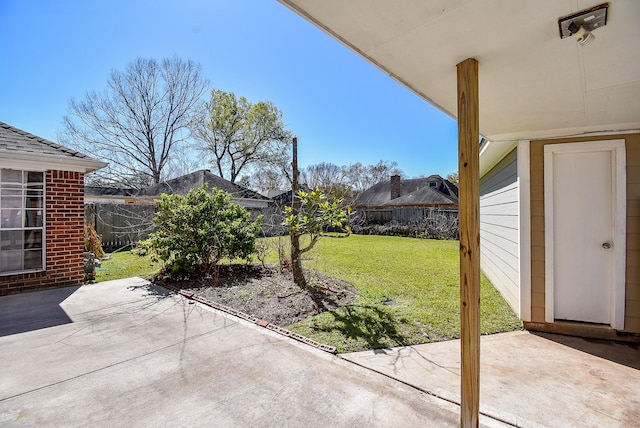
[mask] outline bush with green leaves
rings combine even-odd
[[[221,190],[213,189],[209,193],[206,184],[199,188],[190,190],[186,196],[163,194],[157,202],[157,210],[154,220],[156,231],[145,241],[141,242],[141,250],[150,252],[164,263],[165,271],[174,276],[185,277],[195,275],[217,278],[218,267],[221,260],[239,258],[248,260],[256,250],[255,241],[261,227],[262,215],[252,222],[249,212],[244,208],[232,202],[230,194]]]
[[[343,233],[343,236],[348,236],[351,232],[348,221],[352,213],[350,206],[347,210],[341,209],[342,199],[337,199],[330,201],[318,188],[310,192],[298,191],[295,196],[294,205],[284,207],[285,215],[284,225],[288,226],[291,242],[291,266],[295,284],[302,288],[307,288],[308,286],[302,267],[302,254],[311,250],[322,235],[329,229]],[[300,238],[305,235],[309,235],[310,240],[305,247],[300,247]]]

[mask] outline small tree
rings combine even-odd
[[[301,255],[311,250],[327,229],[335,229],[350,235],[350,229],[347,223],[351,213],[350,208],[346,211],[341,208],[342,201],[338,199],[329,202],[326,196],[317,188],[316,190],[309,192],[299,191],[295,197],[298,203],[293,207],[285,206],[285,223],[288,227],[291,239],[291,259],[294,281],[300,288],[306,288],[307,284],[302,267]],[[310,241],[305,247],[300,247],[300,236],[309,235]]]
[[[157,231],[151,234],[149,238],[142,243],[142,249],[152,251],[164,264],[170,274],[185,276],[195,274],[212,277],[217,282],[218,266],[223,258],[238,258],[247,259],[256,251],[255,240],[261,228],[262,215],[254,221],[250,221],[250,213],[244,208],[231,202],[231,195],[221,190],[213,189],[208,193],[206,184],[199,188],[190,190],[186,196],[163,194],[157,202],[158,210],[154,218]]]

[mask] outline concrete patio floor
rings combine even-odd
[[[547,334],[534,334],[522,331],[481,337],[480,412],[518,427],[640,427],[640,347],[636,344],[626,344]],[[460,401],[460,340],[406,347],[346,354],[343,358],[456,403]]]
[[[0,426],[404,426],[459,426],[459,341],[446,342],[333,356],[262,328],[214,310],[136,278],[11,296],[0,297]],[[518,332],[482,337],[481,353],[481,424],[485,426],[636,426],[640,416],[640,351],[638,346]]]
[[[0,297],[0,426],[186,426],[247,427],[457,426],[459,419],[457,406],[326,353],[247,322],[223,314],[139,279],[134,278],[77,287]],[[503,426],[489,418],[482,418],[484,426]]]

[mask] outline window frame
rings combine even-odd
[[[20,189],[20,227],[10,227],[2,228],[2,224],[0,224],[0,235],[5,232],[20,232],[22,237],[20,250],[14,249],[5,251],[20,251],[22,256],[21,265],[20,269],[7,270],[5,271],[0,270],[0,277],[41,272],[46,271],[46,206],[47,202],[46,197],[47,191],[46,180],[47,175],[46,171],[37,169],[8,167],[2,166],[0,169],[0,210],[16,209],[12,207],[3,208],[2,203],[2,191],[11,188]],[[34,252],[39,250],[41,253],[39,266],[31,268],[25,268],[25,260],[26,252],[30,251]],[[35,248],[28,248],[27,240],[25,237],[28,231],[40,232],[40,246]],[[5,175],[4,171],[20,172],[22,177],[18,188],[17,181],[5,181]],[[37,226],[30,226],[26,224],[27,214],[34,211],[37,213],[36,218],[41,216],[41,222],[36,222]],[[34,198],[34,194],[29,192],[35,191],[36,200],[41,197],[41,205],[34,208],[27,208],[27,201]],[[29,181],[29,173],[37,173],[42,175],[41,182]],[[3,251],[1,241],[0,242],[0,258]],[[0,263],[0,269],[4,268]],[[8,185],[10,182],[14,186]]]

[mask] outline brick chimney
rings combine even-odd
[[[399,197],[401,192],[401,188],[400,177],[399,175],[392,175],[390,181],[390,199],[394,199]]]

